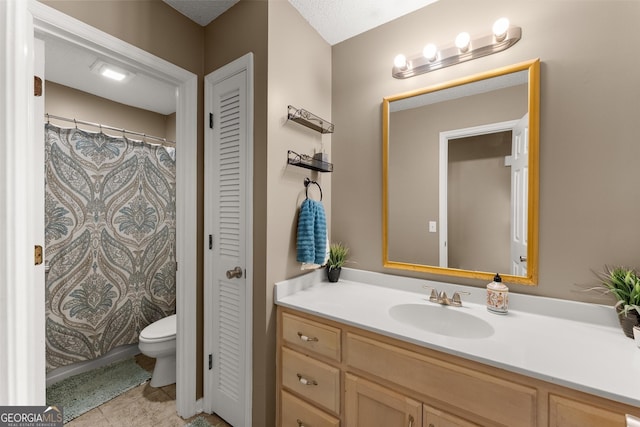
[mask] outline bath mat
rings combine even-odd
[[[63,407],[64,419],[65,423],[139,385],[143,384],[151,378],[151,373],[141,368],[132,358],[98,368],[94,370],[70,377],[48,387],[46,391],[46,400],[48,405],[54,405]]]
[[[185,426],[186,427],[216,427],[218,426],[213,426],[206,420],[202,417],[197,417],[190,423]]]

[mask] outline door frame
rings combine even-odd
[[[439,267],[444,268],[448,268],[448,234],[447,229],[448,223],[447,219],[448,211],[448,148],[450,140],[513,130],[520,120],[510,120],[508,121],[498,122],[489,124],[440,132],[439,137]]]
[[[114,58],[176,86],[176,138],[179,147],[176,159],[176,255],[177,355],[176,407],[179,415],[185,418],[197,414],[196,391],[196,294],[197,248],[195,244],[197,233],[197,156],[197,75],[41,3],[34,0],[9,0],[0,7],[0,18],[22,23],[12,30],[8,25],[0,36],[3,45],[10,47],[3,58],[13,65],[14,74],[1,77],[0,84],[13,85],[19,89],[7,94],[3,106],[15,109],[11,124],[0,136],[7,141],[24,141],[26,148],[17,150],[1,160],[3,166],[23,164],[29,160],[30,149],[44,150],[44,144],[39,148],[33,144],[32,133],[34,122],[30,114],[33,108],[33,43],[35,37],[56,38],[92,50],[106,58]],[[0,359],[0,374],[11,373],[19,380],[0,385],[0,400],[3,404],[15,394],[22,397],[23,404],[44,404],[45,378],[33,378],[39,371],[31,366],[45,366],[44,313],[27,310],[30,334],[13,334],[2,339],[3,348],[17,349],[6,358]],[[13,253],[27,253],[33,243],[12,242],[8,240],[0,249],[0,268],[3,261],[25,267],[28,272],[8,271],[1,278],[17,285],[0,297],[0,313],[12,307],[25,307],[25,301],[44,302],[44,287],[37,284],[44,283],[44,266],[33,267],[32,263],[20,259],[8,250],[19,249]],[[5,218],[0,214],[0,228],[28,229],[31,221],[44,218],[44,213],[30,212],[21,203],[10,208],[14,218]],[[14,184],[7,184],[8,195],[0,195],[0,206],[10,203],[20,194],[29,194],[18,181],[31,171],[28,166],[24,171],[18,171]],[[18,316],[11,314],[3,320],[18,322]],[[11,167],[5,171],[17,170]]]
[[[245,214],[246,222],[245,229],[247,230],[245,242],[245,275],[246,283],[245,296],[246,314],[245,321],[246,333],[244,338],[246,354],[244,370],[248,373],[245,378],[244,401],[244,425],[248,426],[252,425],[253,369],[253,222],[253,180],[254,150],[254,55],[250,52],[223,66],[205,76],[205,123],[209,123],[209,112],[212,111],[211,101],[215,84],[243,71],[247,73],[247,83],[246,92],[247,96],[246,145],[246,192],[245,196],[246,208]],[[204,299],[205,303],[204,318],[204,343],[203,347],[204,355],[204,391],[203,404],[205,412],[212,412],[214,405],[211,387],[213,382],[208,363],[208,355],[212,352],[213,344],[211,338],[213,334],[213,317],[211,310],[214,304],[214,295],[210,287],[207,283],[207,275],[205,271]],[[207,146],[213,143],[212,135],[208,128],[205,131],[205,160]],[[208,252],[208,239],[205,238],[204,252]],[[210,173],[205,162],[205,177]],[[205,195],[205,216],[207,211],[207,199]],[[205,230],[205,234],[209,234],[211,230]]]

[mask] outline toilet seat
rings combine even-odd
[[[176,338],[176,315],[174,314],[159,320],[149,325],[142,330],[139,337],[139,341],[149,343],[167,341]]]

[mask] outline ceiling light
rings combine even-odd
[[[104,67],[101,71],[101,75],[108,78],[118,81],[121,81],[123,80],[128,76],[124,73],[122,73],[107,67]]]
[[[424,47],[423,51],[423,55],[428,61],[432,61],[436,59],[437,55],[437,47],[433,44],[428,44]]]
[[[115,66],[105,62],[102,60],[96,60],[90,67],[91,71],[104,77],[120,82],[124,82],[130,80],[135,74],[120,67]]]
[[[510,23],[507,18],[504,17],[497,20],[493,25],[492,30],[495,37],[497,41],[502,41],[506,37],[509,27]]]
[[[461,32],[456,36],[455,41],[455,45],[460,51],[465,52],[469,49],[470,41],[471,41],[469,33],[465,32]]]

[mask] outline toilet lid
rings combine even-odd
[[[144,328],[140,334],[140,338],[146,340],[159,340],[165,338],[175,337],[176,333],[176,316],[175,314],[161,319],[151,324]]]

